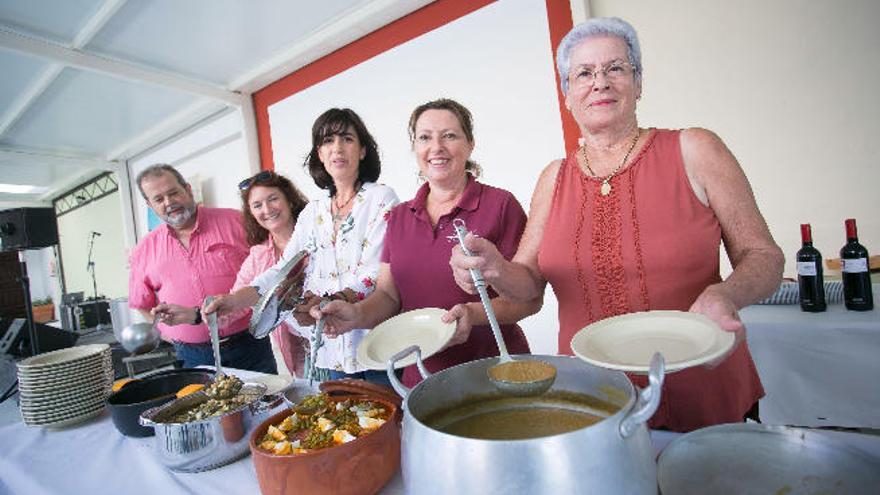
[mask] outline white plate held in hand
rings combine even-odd
[[[677,311],[648,311],[617,316],[596,322],[579,331],[572,340],[571,347],[576,356],[587,362],[604,368],[644,374],[648,373],[651,357],[656,352],[660,352],[666,360],[666,372],[671,372],[707,363],[723,356],[732,349],[735,339],[734,333],[723,331],[715,322],[700,314]]]
[[[374,370],[385,370],[387,360],[400,351],[412,345],[420,346],[423,361],[440,350],[451,340],[455,330],[456,322],[447,323],[441,322],[441,316],[447,311],[436,308],[424,308],[406,312],[389,319],[369,331],[360,343],[357,350],[357,359],[364,367]],[[415,364],[415,354],[396,362],[396,369]]]

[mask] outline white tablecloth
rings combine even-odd
[[[746,326],[748,343],[767,395],[760,402],[760,415],[763,423],[804,426],[832,426],[880,428],[880,284],[874,284],[875,310],[865,312],[847,311],[842,304],[829,305],[827,312],[817,313],[802,312],[799,305],[754,305],[741,310],[741,317]]]
[[[50,429],[26,426],[18,420],[0,427],[0,494],[43,495],[102,494],[150,495],[191,493],[208,495],[259,494],[259,487],[252,461],[249,456],[227,466],[199,473],[174,473],[162,466],[154,454],[153,437],[143,438],[125,437],[116,430],[112,423],[109,413],[105,411],[100,417],[63,429]],[[874,456],[880,459],[880,436],[834,432],[822,432]],[[655,450],[658,454],[669,442],[680,436],[677,432],[653,431],[651,435]],[[399,474],[382,490],[381,495],[394,495],[404,493],[402,481]],[[250,372],[227,370],[246,379]],[[3,409],[15,406],[13,399],[0,405]]]
[[[170,471],[160,463],[154,451],[155,437],[139,438],[123,436],[114,426],[108,410],[99,417],[67,428],[53,429],[30,427],[19,421],[0,427],[0,494],[42,495],[57,494],[100,494],[151,495],[190,493],[199,494],[259,494],[259,487],[253,462],[249,456],[223,467],[198,473],[178,473]],[[394,495],[404,493],[399,475],[382,490],[382,495]],[[247,380],[262,374],[226,368],[226,372]],[[3,408],[15,407],[15,400],[11,399],[2,404]]]

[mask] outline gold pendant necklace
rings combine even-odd
[[[602,196],[606,196],[610,194],[612,190],[612,186],[610,181],[622,168],[626,163],[640,136],[640,130],[637,128],[637,132],[628,150],[620,164],[607,176],[603,178],[600,188],[600,193]],[[586,151],[586,143],[581,148],[582,155],[584,160],[584,164],[592,177],[599,179],[598,175],[593,171],[588,162]]]

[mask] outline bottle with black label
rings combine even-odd
[[[800,305],[802,310],[808,312],[821,312],[826,310],[826,304],[823,275],[822,258],[819,251],[813,247],[810,224],[801,224],[802,247],[797,253],[797,267]]]
[[[850,310],[865,311],[873,309],[873,296],[869,268],[869,257],[867,249],[858,242],[857,231],[855,219],[847,219],[845,222],[847,242],[840,251],[840,255],[842,263],[842,274],[844,298],[846,308]]]

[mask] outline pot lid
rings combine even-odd
[[[276,280],[260,298],[251,315],[249,330],[252,335],[257,338],[263,338],[273,331],[287,316],[291,311],[296,302],[302,298],[306,267],[309,254],[307,251],[300,251],[287,262],[281,269]]]
[[[693,431],[675,439],[662,451],[658,463],[658,483],[662,493],[691,494],[716,493],[827,493],[873,494],[880,485],[880,476],[876,459],[859,449],[826,432],[800,428],[747,423],[717,425]]]

